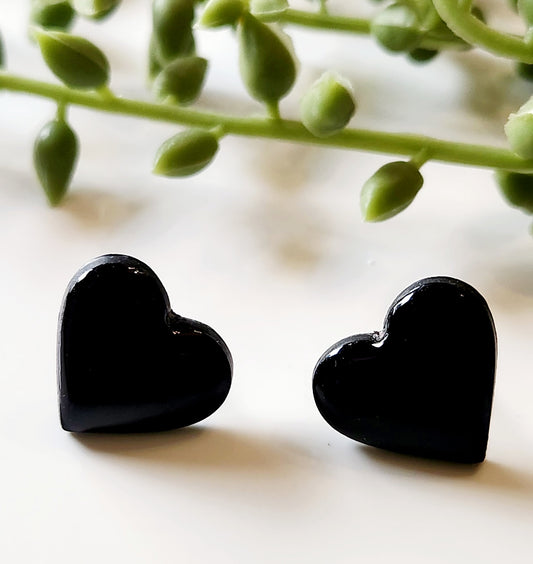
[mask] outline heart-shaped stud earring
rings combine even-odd
[[[191,425],[209,416],[221,406],[229,391],[232,378],[232,357],[222,338],[207,325],[175,314],[171,309],[166,291],[154,272],[144,263],[126,255],[105,255],[92,261],[78,271],[69,284],[62,306],[59,322],[58,363],[59,397],[61,424],[65,430],[76,432],[138,432],[166,430]]]
[[[424,457],[467,463],[480,463],[485,459],[491,411],[496,361],[496,333],[491,313],[485,300],[476,290],[464,282],[449,277],[434,277],[418,281],[402,292],[389,309],[382,332],[352,336],[338,342],[326,351],[314,369],[313,392],[318,409],[327,422],[339,432],[359,442],[389,450]]]

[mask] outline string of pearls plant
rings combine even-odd
[[[326,0],[318,0],[307,10],[293,10],[287,0],[152,0],[152,29],[149,45],[149,74],[155,98],[153,103],[121,97],[109,90],[110,66],[104,53],[87,39],[68,32],[77,17],[102,20],[119,10],[120,0],[32,0],[30,29],[46,64],[62,84],[34,80],[5,70],[3,46],[0,41],[0,85],[1,89],[49,98],[57,102],[56,116],[39,131],[33,148],[35,170],[51,206],[60,204],[69,188],[78,157],[78,138],[68,121],[67,110],[73,104],[95,110],[175,123],[183,127],[180,132],[162,143],[155,157],[154,173],[178,178],[198,173],[213,160],[225,135],[258,137],[391,154],[405,157],[382,166],[362,187],[360,199],[363,218],[368,221],[381,221],[396,215],[411,203],[425,181],[419,169],[430,160],[493,168],[501,190],[511,205],[533,215],[533,98],[511,115],[505,127],[509,149],[442,140],[427,136],[348,128],[357,106],[350,83],[336,73],[327,72],[312,85],[300,101],[300,120],[283,119],[278,102],[290,92],[297,75],[297,60],[286,30],[293,26],[373,36],[386,51],[404,54],[415,63],[428,63],[443,50],[463,51],[476,47],[516,62],[517,69],[525,78],[533,79],[533,0],[509,0],[509,8],[518,12],[525,22],[523,37],[488,27],[480,9],[469,0],[372,0],[380,5],[374,18],[365,19],[329,13]],[[249,94],[265,106],[265,117],[220,114],[191,108],[201,93],[209,62],[195,52],[195,34],[222,27],[233,28],[238,45],[241,77]]]

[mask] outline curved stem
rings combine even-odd
[[[419,48],[440,50],[445,49],[462,50],[471,45],[481,47],[496,55],[509,58],[527,63],[533,63],[533,46],[521,37],[497,31],[484,24],[470,13],[471,0],[432,0],[435,8],[441,18],[459,39],[453,40],[435,35],[431,31],[426,34],[420,44]],[[334,15],[320,11],[314,12],[289,8],[280,14],[276,14],[276,21],[282,24],[290,24],[305,27],[338,32],[345,32],[366,35],[371,35],[371,20],[368,19]],[[271,21],[272,15],[256,15],[260,20]]]
[[[209,129],[220,127],[224,134],[275,139],[307,144],[409,156],[417,155],[424,150],[428,151],[432,160],[490,168],[499,168],[518,171],[533,171],[533,159],[527,160],[520,157],[507,150],[489,146],[452,142],[422,135],[394,133],[361,129],[346,129],[330,137],[324,138],[315,137],[298,121],[281,119],[241,117],[214,113],[118,97],[106,98],[97,93],[75,90],[62,86],[14,75],[0,71],[0,89],[15,91],[48,98],[58,102],[81,106],[106,112]]]
[[[459,37],[468,43],[480,47],[496,55],[531,64],[533,60],[533,47],[527,44],[522,37],[517,36],[497,31],[486,25],[470,13],[470,3],[458,0],[432,0],[435,8],[446,25]]]

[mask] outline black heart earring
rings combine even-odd
[[[491,412],[496,360],[496,333],[491,313],[485,300],[474,288],[456,279],[444,277],[422,279],[410,286],[397,297],[387,313],[383,331],[353,336],[338,342],[324,353],[314,370],[313,391],[318,409],[327,422],[338,431],[353,439],[376,447],[418,456],[467,463],[481,463],[485,457]]]
[[[154,272],[144,263],[126,255],[105,255],[92,261],[78,271],[68,286],[59,318],[58,365],[59,395],[61,423],[65,430],[77,432],[140,432],[166,430],[190,425],[206,418],[222,405],[230,389],[233,365],[231,354],[221,337],[212,329],[203,323],[182,317],[172,312],[166,291]]]

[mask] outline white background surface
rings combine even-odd
[[[360,185],[389,157],[228,137],[213,165],[201,175],[183,181],[155,178],[149,173],[157,146],[176,131],[176,127],[71,108],[70,121],[81,139],[82,153],[70,195],[61,209],[48,209],[31,166],[31,147],[37,131],[54,113],[50,101],[2,92],[0,106],[0,263],[0,561],[8,563],[126,562],[131,563],[421,563],[530,562],[533,551],[533,346],[533,241],[528,232],[528,218],[503,204],[489,171],[434,164],[424,167],[426,185],[408,211],[385,224],[363,225],[357,204]],[[499,364],[487,461],[476,468],[412,459],[361,446],[335,432],[321,419],[311,396],[311,375],[316,360],[329,345],[347,335],[379,329],[389,304],[407,284],[429,275],[454,275],[474,285],[490,302],[499,335]],[[217,413],[193,429],[151,436],[77,437],[60,430],[56,402],[55,363],[56,321],[64,289],[73,273],[90,258],[110,251],[130,254],[148,263],[165,283],[175,312],[210,323],[225,339],[235,358],[234,384],[227,400]],[[446,54],[428,66],[414,67],[377,49],[372,40],[290,30],[303,65],[298,85],[281,109],[285,115],[294,115],[300,93],[327,67],[349,76],[360,104],[353,126],[416,131],[448,138],[501,144],[504,117],[529,97],[533,87],[514,78],[509,63],[474,53],[464,58]],[[127,0],[119,11],[102,26],[81,22],[75,29],[105,49],[113,68],[112,89],[123,95],[148,99],[143,75],[149,26],[149,1]],[[252,113],[262,110],[248,98],[238,79],[234,39],[226,32],[201,32],[198,51],[212,61],[202,105]],[[25,34],[27,3],[0,0],[1,26],[11,71],[54,80]],[[371,4],[345,2],[351,13],[369,13]],[[457,339],[468,339],[468,327],[458,327]]]

